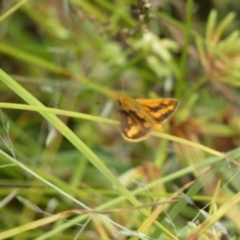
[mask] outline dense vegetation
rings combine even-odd
[[[240,1],[199,1],[109,0],[96,1],[66,0],[59,1],[3,0],[1,4],[0,31],[0,105],[1,111],[0,140],[0,209],[0,239],[164,239],[215,239],[238,239],[240,235],[239,207],[240,195],[239,173],[240,137],[240,44],[239,24]],[[133,143],[122,138],[117,117],[118,107],[115,100],[118,94],[134,98],[176,98],[181,104],[173,116],[163,124],[164,133],[154,132],[144,141]]]

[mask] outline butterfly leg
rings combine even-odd
[[[164,132],[164,130],[161,124],[155,124],[154,127],[155,130],[160,132]]]

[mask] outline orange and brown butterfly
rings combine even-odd
[[[162,125],[162,123],[170,117],[177,109],[179,104],[178,100],[172,98],[154,99],[141,99],[139,98],[135,99],[128,97],[124,95],[117,95],[116,98],[119,107],[118,116],[119,114],[121,132],[123,137],[128,141],[137,142],[141,141],[147,138],[150,134],[153,129],[158,130],[156,131],[164,132]]]

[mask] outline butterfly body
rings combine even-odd
[[[150,132],[154,129],[163,132],[162,123],[172,115],[176,110],[178,106],[179,102],[175,99],[170,98],[162,99],[141,99],[139,98],[135,99],[122,95],[117,95],[117,102],[119,106],[119,112],[120,124],[122,135],[126,140],[136,142],[143,140],[149,136]]]

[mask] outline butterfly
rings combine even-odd
[[[120,120],[120,126],[122,135],[126,140],[134,142],[138,142],[143,140],[147,138],[150,134],[153,129],[158,130],[156,131],[164,132],[162,125],[162,123],[170,117],[177,109],[179,105],[179,101],[175,99],[171,98],[155,99],[143,99],[139,98],[135,99],[128,97],[124,95],[117,95],[116,100],[119,107],[118,111],[118,115]]]

